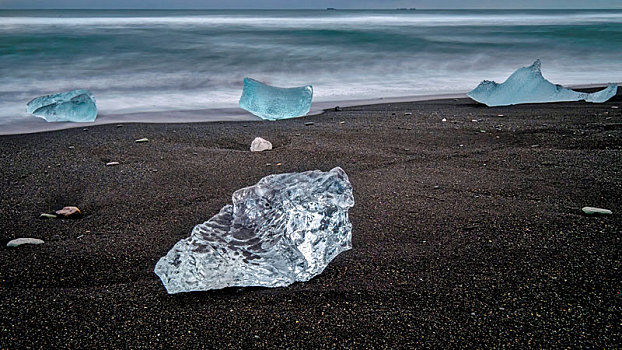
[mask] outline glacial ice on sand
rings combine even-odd
[[[605,102],[617,94],[617,84],[609,84],[606,89],[593,93],[586,93],[574,91],[552,83],[547,80],[542,76],[540,60],[536,60],[531,66],[521,68],[515,71],[505,82],[500,84],[493,81],[489,81],[485,80],[481,83],[473,90],[467,94],[471,98],[476,101],[491,106],[503,106],[528,103],[539,103],[573,101],[579,101],[584,100],[588,102],[599,103]]]
[[[92,122],[96,119],[97,113],[97,109],[94,97],[90,91],[81,89],[67,92],[38,97],[27,103],[27,112],[44,119],[49,122],[62,122],[66,121],[73,122]]]
[[[291,88],[282,88],[270,86],[250,78],[245,78],[243,92],[239,102],[240,107],[263,119],[270,120],[276,120],[292,118],[306,115],[309,112],[313,94],[313,89],[311,85]]]
[[[219,213],[206,222],[195,226],[190,237],[177,242],[167,255],[161,258],[156,265],[154,271],[160,278],[169,294],[184,292],[247,286],[282,287],[298,281],[307,281],[322,272],[331,260],[343,251],[351,249],[351,224],[348,218],[348,209],[354,205],[352,188],[347,175],[341,168],[337,167],[327,172],[311,171],[264,176],[256,185],[237,190],[232,196],[233,204],[224,206]]]

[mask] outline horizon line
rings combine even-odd
[[[411,8],[0,8],[0,10],[31,10],[35,11],[44,10],[107,10],[111,11],[126,10],[155,11],[191,11],[196,10],[219,11],[250,11],[262,10],[271,11],[293,11],[308,10],[325,11],[330,10],[341,11],[438,11],[447,10],[451,11],[458,10],[497,10],[501,11],[506,10],[558,10],[562,11],[567,10],[622,10],[622,7],[610,8],[416,8]]]

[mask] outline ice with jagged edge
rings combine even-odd
[[[303,87],[286,88],[274,87],[250,78],[245,78],[242,96],[239,101],[239,106],[253,114],[263,119],[270,120],[277,120],[298,117],[306,115],[310,109],[313,93],[313,89],[311,85],[301,86]]]
[[[195,226],[190,237],[177,242],[167,255],[159,260],[154,270],[170,294],[185,292],[247,286],[282,287],[298,281],[306,281],[321,273],[338,254],[351,248],[352,227],[348,217],[348,211],[354,204],[352,188],[347,175],[341,168],[337,167],[327,172],[317,170],[298,173],[289,173],[265,176],[255,185],[238,190],[231,195],[233,204],[224,206],[219,213],[206,222]]]
[[[473,90],[467,94],[471,98],[476,101],[491,106],[503,106],[528,103],[540,103],[574,101],[579,101],[583,100],[588,102],[599,103],[605,102],[617,94],[617,84],[610,84],[603,90],[593,93],[586,93],[574,91],[552,83],[544,78],[541,71],[541,64],[540,60],[536,60],[531,66],[521,68],[514,72],[505,82],[500,84],[493,81],[485,80],[481,83]]]
[[[67,92],[42,96],[36,98],[27,103],[27,112],[44,119],[49,122],[92,122],[96,119],[97,113],[97,109],[95,99],[90,91],[81,89]]]

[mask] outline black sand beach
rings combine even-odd
[[[622,95],[604,104],[564,103],[488,108],[463,99],[350,107],[314,116],[277,122],[233,122],[190,124],[141,124],[109,125],[0,137],[0,335],[0,348],[408,348],[419,347],[442,348],[616,348],[622,344],[622,277],[621,273],[622,191],[622,108]],[[209,219],[231,200],[231,193],[269,174],[317,169],[326,170],[342,166],[353,184],[356,204],[349,213],[353,226],[353,249],[338,256],[319,277],[284,288],[236,288],[168,296],[153,269],[155,264],[177,241],[188,236],[195,225]],[[71,205],[79,206],[86,215],[79,219],[41,219],[38,215]],[[19,236],[45,239],[44,245],[6,248],[6,242]],[[253,154],[247,149],[256,135],[271,141],[275,149]],[[584,205],[612,209],[612,216],[590,218],[580,213]],[[105,166],[110,161],[119,161],[119,166]],[[133,142],[146,136],[148,143]]]

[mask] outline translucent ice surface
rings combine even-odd
[[[72,91],[38,97],[27,103],[27,112],[44,119],[49,122],[62,122],[66,121],[73,122],[92,122],[96,119],[97,111],[95,100],[91,92],[87,90],[74,90]]]
[[[588,94],[586,98],[585,97],[585,101],[595,103],[603,103],[607,101],[617,94],[618,85],[613,83],[608,85],[608,87],[600,91]]]
[[[233,204],[224,206],[219,213],[206,222],[195,226],[190,237],[177,242],[167,255],[161,258],[155,266],[155,271],[170,294],[223,288],[233,286],[251,286],[280,287],[289,285],[297,281],[306,281],[321,273],[332,259],[343,251],[351,249],[351,224],[348,217],[348,211],[354,204],[352,187],[345,172],[339,166],[327,172],[313,171],[272,175],[263,178],[255,185],[237,190],[232,197]]]
[[[467,94],[471,98],[476,101],[491,106],[503,106],[528,103],[540,103],[584,100],[588,102],[600,103],[605,102],[614,96],[617,91],[617,84],[610,84],[606,89],[593,93],[585,93],[574,91],[552,83],[547,80],[542,76],[540,60],[536,60],[531,66],[521,68],[514,72],[504,83],[499,84],[493,81],[486,80],[481,83],[473,90]]]
[[[305,115],[309,112],[313,94],[313,89],[311,85],[301,87],[287,88],[282,88],[270,86],[250,78],[245,78],[243,92],[239,102],[240,107],[263,119],[270,120],[277,120],[297,117]]]

